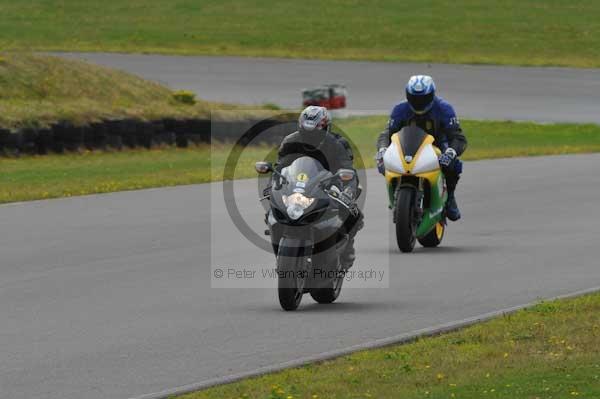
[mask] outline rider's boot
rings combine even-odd
[[[343,270],[347,270],[351,268],[355,260],[355,256],[354,239],[358,231],[364,227],[364,218],[361,212],[354,221],[348,233],[348,241],[344,250],[340,257],[340,262]]]
[[[456,187],[460,177],[453,168],[445,168],[444,172],[446,176],[446,182],[448,193],[448,198],[446,204],[446,215],[448,219],[452,221],[456,221],[461,218],[461,214],[456,201],[455,194]]]
[[[447,201],[446,206],[446,217],[452,221],[456,221],[460,219],[461,218],[461,214],[457,204],[455,196],[454,191],[450,192],[449,192]]]
[[[349,239],[343,252],[340,256],[340,261],[342,270],[346,271],[352,267],[355,260],[354,238],[349,238]]]

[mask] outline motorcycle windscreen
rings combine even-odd
[[[414,157],[424,141],[428,134],[422,129],[416,126],[407,126],[402,129],[398,134],[403,153],[405,157],[407,156]]]
[[[289,183],[286,191],[301,192],[310,192],[315,185],[323,178],[322,174],[327,173],[327,171],[318,160],[307,156],[296,159],[292,164],[282,169],[282,174]]]

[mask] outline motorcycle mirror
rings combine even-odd
[[[349,169],[339,169],[337,173],[337,175],[340,179],[341,181],[346,182],[353,180],[355,176],[355,172],[353,170]]]
[[[272,164],[268,162],[260,161],[255,163],[255,169],[257,173],[261,174],[265,174],[272,171]]]

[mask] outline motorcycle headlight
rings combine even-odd
[[[291,219],[296,220],[300,218],[304,214],[304,210],[310,206],[314,202],[315,198],[310,198],[300,193],[295,193],[289,196],[282,196],[283,203],[287,207],[287,211],[288,215]]]
[[[294,193],[288,196],[284,195],[282,197],[283,202],[286,207],[295,206],[299,207],[303,210],[310,206],[314,202],[315,198],[310,198],[300,193]]]
[[[303,214],[305,209],[297,205],[291,205],[287,207],[287,211],[288,215],[292,220],[296,220],[300,218]]]

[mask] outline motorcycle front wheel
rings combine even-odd
[[[415,196],[415,189],[411,187],[399,187],[396,193],[394,213],[394,217],[397,245],[401,252],[412,252],[416,243]]]
[[[300,247],[280,245],[277,258],[278,270],[278,294],[279,302],[282,308],[287,311],[296,310],[300,305],[304,291],[304,285],[306,276],[303,275],[302,271],[307,270],[306,263],[309,259],[304,253],[304,248]]]

